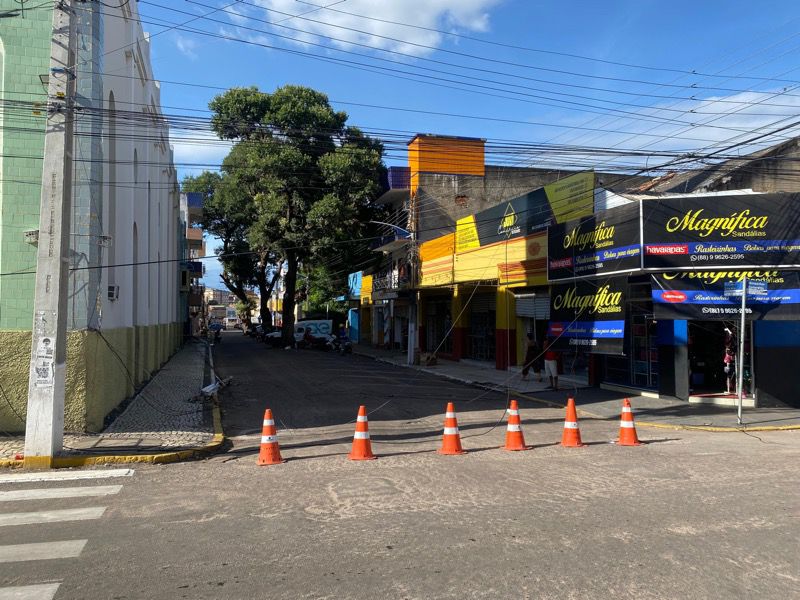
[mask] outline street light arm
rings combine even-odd
[[[405,237],[411,237],[411,233],[405,229],[396,225],[389,223],[378,221],[370,220],[369,223],[378,224],[382,225],[387,226],[402,233]]]

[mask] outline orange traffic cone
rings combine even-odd
[[[351,460],[372,460],[378,458],[372,454],[370,438],[368,428],[368,423],[366,407],[362,404],[359,408],[351,453],[347,456]]]
[[[444,425],[443,441],[442,448],[437,452],[447,455],[456,455],[465,454],[466,452],[462,447],[454,406],[453,402],[448,402],[446,410]]]
[[[519,415],[518,404],[517,400],[511,400],[508,411],[508,421],[504,450],[513,451],[517,451],[528,450],[532,448],[531,446],[526,446],[521,428],[521,420]]]
[[[574,399],[569,396],[566,411],[566,416],[561,445],[564,447],[583,447],[587,445],[582,442],[580,432],[578,425],[577,414]]]
[[[638,439],[631,406],[629,399],[625,398],[623,402],[620,425],[619,438],[616,444],[626,446],[637,446],[642,444]]]
[[[257,464],[260,466],[278,464],[285,462],[281,456],[277,438],[275,424],[271,409],[266,409],[263,422],[262,434],[259,455]]]

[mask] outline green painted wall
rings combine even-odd
[[[0,183],[0,273],[36,270],[36,248],[23,240],[24,231],[39,228],[40,185],[42,160],[27,158],[43,156],[45,113],[27,104],[19,104],[12,110],[3,110],[0,124],[3,128],[0,155],[2,179]],[[2,18],[0,30],[1,73],[0,98],[6,102],[42,102],[47,98],[39,76],[48,73],[52,14],[51,10],[26,10],[23,16]],[[31,328],[34,287],[34,275],[26,275],[0,277],[0,329],[22,330]],[[0,10],[18,9],[21,5],[13,0],[0,0]]]
[[[95,331],[84,330],[68,332],[68,352],[65,416],[65,431],[101,431],[105,417],[125,399],[133,395],[134,390],[147,381],[169,358],[182,342],[181,323],[133,328],[123,328],[103,331],[102,337]],[[30,331],[0,331],[0,432],[24,432],[31,339]],[[134,339],[137,335],[140,341],[149,340],[149,348],[140,348],[140,366],[135,365]]]

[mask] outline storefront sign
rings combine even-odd
[[[473,215],[458,220],[456,226],[456,252],[462,252],[542,231],[552,224],[565,222],[570,219],[591,215],[593,207],[594,172],[586,172],[573,175],[523,195],[504,202]]]
[[[741,318],[741,281],[747,276],[747,294],[745,308],[747,318],[755,320],[800,320],[800,273],[793,271],[686,271],[656,274],[652,275],[652,295],[655,319],[728,320]]]
[[[796,265],[800,260],[800,194],[775,194],[723,195],[691,198],[648,200],[642,203],[644,231],[643,259],[645,268],[667,270],[687,268],[758,268]]]
[[[548,280],[555,281],[581,277],[633,271],[641,267],[639,203],[631,204],[599,212],[588,217],[548,227]]]
[[[551,286],[549,336],[554,339],[554,349],[584,348],[591,353],[622,354],[625,325],[625,311],[627,292],[627,280],[624,276],[601,281],[581,280],[566,284],[560,284]]]

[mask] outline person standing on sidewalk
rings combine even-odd
[[[552,346],[553,342],[548,337],[544,343],[544,366],[545,374],[549,377],[550,385],[549,387],[555,390],[558,390],[558,351],[554,350]]]
[[[527,381],[529,371],[532,368],[539,382],[543,381],[541,370],[542,372],[543,363],[539,345],[533,334],[529,332],[527,335],[526,346],[526,352],[523,365],[522,374],[522,379]]]

